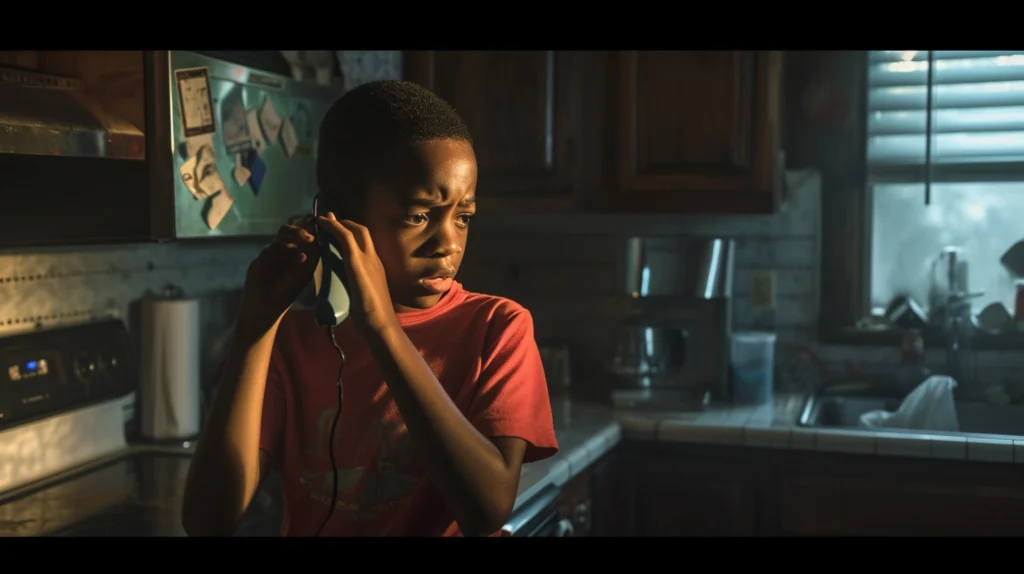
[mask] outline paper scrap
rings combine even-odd
[[[268,144],[272,145],[277,142],[281,127],[281,120],[268,96],[264,101],[259,113],[260,123],[267,140]]]
[[[331,86],[332,70],[330,67],[316,67],[315,72],[316,82],[321,85],[326,86]]]
[[[215,168],[201,179],[199,181],[198,187],[207,197],[211,197],[220,191],[225,190],[226,186],[217,170]]]
[[[287,158],[291,158],[295,152],[299,142],[290,118],[287,118],[281,128],[281,140]]]
[[[222,189],[220,192],[213,196],[209,203],[205,218],[207,224],[211,230],[216,229],[222,221],[232,206],[234,201],[233,198],[226,189]]]
[[[264,139],[258,116],[258,110],[252,109],[246,112],[246,119],[251,138],[252,144],[257,153],[262,153],[266,147],[266,142]]]
[[[224,144],[229,153],[238,153],[251,147],[252,140],[241,95],[241,90],[235,90],[223,99],[221,106],[222,130]]]
[[[250,152],[246,165],[250,173],[249,182],[255,194],[259,194],[264,177],[266,173],[266,165],[257,153]]]
[[[191,156],[179,169],[181,177],[188,190],[196,200],[206,197],[200,193],[196,186],[195,176],[196,156]]]
[[[187,157],[194,157],[199,153],[199,149],[206,146],[213,148],[213,134],[201,134],[201,135],[185,138]]]
[[[212,97],[210,92],[208,68],[203,67],[175,70],[179,99],[179,111],[183,126],[184,135],[187,137],[216,132],[213,108]]]
[[[290,118],[294,130],[300,141],[311,136],[309,129],[309,112],[307,104],[302,101],[295,101],[294,110]]]
[[[243,163],[241,154],[235,154],[235,166],[233,170],[233,175],[236,182],[239,186],[244,186],[250,178],[251,172]]]
[[[212,146],[208,146],[204,145],[198,149],[196,156],[195,180],[197,189],[206,197],[210,197],[225,187],[216,166],[216,157]]]
[[[187,188],[195,199],[204,199],[223,189],[224,185],[216,168],[214,151],[212,145],[202,145],[196,151],[196,155],[191,156],[179,169],[181,177]]]

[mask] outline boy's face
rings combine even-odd
[[[475,213],[475,190],[477,182],[477,166],[474,151],[469,143],[453,140],[436,140],[412,145],[397,155],[386,181],[371,186],[367,193],[362,223],[369,229],[376,250],[386,272],[390,293],[398,311],[428,308],[436,303],[451,285],[460,266],[467,243],[469,220]]]

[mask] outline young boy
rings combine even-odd
[[[509,299],[467,292],[454,279],[464,254],[470,219],[475,212],[476,162],[470,135],[458,114],[434,93],[407,81],[380,81],[357,87],[334,104],[322,122],[317,163],[318,185],[337,211],[325,218],[308,217],[297,226],[285,226],[249,267],[236,333],[218,393],[190,468],[183,509],[183,525],[189,535],[230,535],[271,467],[281,475],[285,510],[283,536],[418,536],[496,535],[507,519],[515,501],[522,463],[547,458],[557,451],[548,394],[529,312]],[[345,364],[311,311],[288,309],[310,281],[318,260],[313,225],[339,239],[351,302],[351,315],[333,332]],[[344,398],[335,436],[332,467],[330,432],[338,401],[337,379],[340,368]],[[337,503],[327,520],[337,479]]]

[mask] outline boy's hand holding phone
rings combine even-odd
[[[276,324],[310,282],[319,258],[316,242],[311,230],[315,224],[313,215],[308,215],[294,225],[285,225],[280,228],[274,240],[264,248],[248,267],[238,328],[246,330],[249,335],[259,337]]]
[[[397,320],[387,283],[387,279],[383,265],[375,250],[369,231],[366,227],[348,220],[337,221],[333,213],[328,213],[326,217],[317,218],[316,225],[336,238],[347,278],[346,285],[352,302],[351,315],[357,326],[366,333],[382,333],[387,330],[398,326]]]

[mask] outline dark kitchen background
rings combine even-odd
[[[1024,429],[1024,251],[1020,186],[1024,148],[1024,52],[893,51],[655,52],[145,51],[112,53],[86,60],[72,52],[0,52],[0,189],[0,333],[0,535],[181,536],[181,494],[206,405],[219,377],[248,265],[280,224],[309,210],[314,192],[312,135],[326,106],[345,91],[372,80],[402,78],[423,84],[449,101],[470,125],[480,167],[478,209],[459,280],[470,290],[511,297],[531,311],[549,382],[559,454],[523,467],[515,508],[502,532],[511,536],[818,535],[1021,534]],[[280,534],[280,477],[272,475],[256,495],[237,535]],[[105,98],[101,107],[78,100],[86,83]],[[121,113],[94,129],[102,107]],[[198,332],[198,378],[189,368],[195,339]]]
[[[818,342],[822,290],[832,287],[840,293],[856,289],[844,274],[851,244],[861,230],[822,235],[822,214],[832,212],[831,225],[855,227],[861,219],[853,216],[864,181],[865,122],[861,121],[866,97],[863,52],[793,51],[785,53],[781,136],[787,170],[815,170],[807,175],[791,176],[788,187],[796,190],[782,210],[772,215],[695,215],[489,214],[484,211],[474,223],[472,239],[460,277],[467,288],[514,297],[534,312],[538,340],[568,342],[583,381],[589,368],[609,353],[609,332],[594,327],[609,326],[620,318],[606,301],[621,291],[627,237],[656,236],[664,240],[659,247],[670,249],[678,237],[696,234],[736,237],[736,269],[733,327],[766,329],[778,332],[777,364],[784,366],[801,344],[813,347],[830,367],[846,373],[851,362],[866,370],[886,368],[900,363],[899,347],[828,344]],[[186,294],[210,300],[202,305],[206,377],[215,378],[225,337],[247,266],[263,242],[234,242],[194,245],[179,243],[44,249],[0,252],[0,335],[110,314],[127,317],[131,304],[147,292],[161,293],[168,284],[180,287]],[[337,67],[347,88],[374,79],[403,77],[401,52],[349,52]],[[750,292],[754,271],[775,271],[774,309],[750,309]],[[1023,356],[1019,352],[991,350],[977,352],[977,367],[998,380]],[[240,63],[287,74],[287,65],[276,51],[226,54]],[[820,186],[802,184],[802,177],[820,178]],[[941,350],[929,350],[929,361],[941,361]]]

